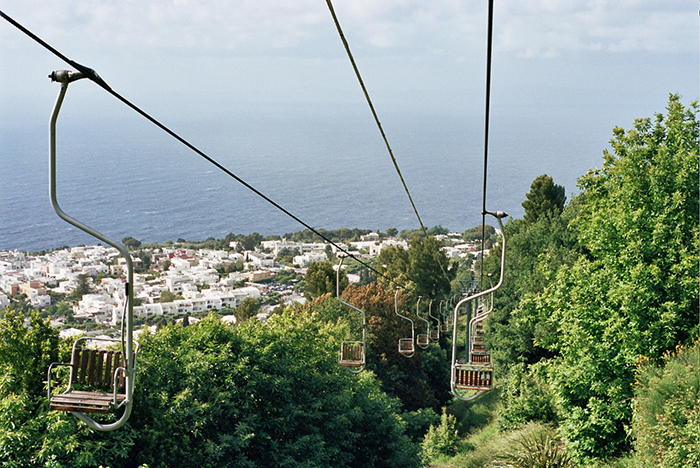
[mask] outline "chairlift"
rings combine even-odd
[[[504,276],[506,241],[502,221],[507,216],[504,212],[498,211],[494,213],[489,212],[485,213],[495,217],[499,225],[502,244],[500,277],[498,283],[486,290],[468,296],[460,300],[455,306],[453,316],[453,324],[451,370],[451,391],[459,400],[470,401],[493,389],[493,366],[490,362],[473,362],[473,352],[485,352],[485,344],[481,343],[471,343],[470,363],[460,363],[457,359],[456,349],[457,335],[457,316],[459,308],[465,303],[490,295],[502,286]],[[476,331],[476,324],[480,324],[488,315],[492,308],[480,314],[476,313],[474,318],[470,320],[466,331],[469,335],[473,326]],[[475,392],[467,397],[457,390],[466,390]]]
[[[416,307],[416,315],[418,318],[426,323],[426,334],[420,334],[420,333],[416,335],[416,344],[420,347],[424,349],[428,347],[429,343],[430,322],[419,315],[419,304],[422,297],[419,297]],[[432,299],[430,303],[432,304]]]
[[[138,345],[133,339],[133,264],[131,256],[123,245],[107,237],[66,214],[59,206],[56,194],[56,123],[69,83],[86,77],[83,73],[63,70],[54,72],[49,76],[53,82],[61,82],[61,88],[54,106],[50,122],[50,199],[53,209],[60,218],[88,234],[117,249],[126,262],[127,275],[121,334],[121,340],[105,340],[120,345],[120,351],[108,350],[83,350],[79,344],[84,338],[80,338],[73,344],[71,363],[52,363],[47,370],[49,409],[69,412],[93,429],[100,431],[111,431],[119,428],[126,423],[132,413],[135,378],[135,369]],[[62,366],[70,368],[70,374],[67,388],[61,393],[52,395],[52,372]],[[117,408],[123,408],[122,414],[116,421],[109,423],[100,423],[91,418],[88,414],[112,414]]]
[[[406,357],[412,357],[415,353],[415,328],[413,320],[408,317],[403,315],[399,313],[398,308],[398,296],[399,290],[397,287],[395,297],[395,313],[400,317],[407,320],[411,323],[411,338],[400,338],[398,344],[398,352]]]
[[[435,328],[433,329],[431,328],[429,332],[429,337],[431,341],[438,341],[440,336],[440,320],[439,316],[432,316],[432,299],[429,306],[429,318],[435,319]],[[442,304],[445,300],[441,300],[439,306],[441,312],[442,309]]]
[[[340,280],[340,273],[344,259],[348,256],[343,252],[338,252],[337,256],[340,260],[337,266],[336,277],[336,286],[337,298],[340,303],[362,314],[362,341],[345,341],[341,342],[341,347],[339,355],[339,364],[354,373],[360,373],[364,368],[366,363],[365,356],[365,341],[366,315],[362,310],[346,302],[341,299],[339,290]]]

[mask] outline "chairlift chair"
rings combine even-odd
[[[429,336],[430,340],[434,341],[438,341],[440,336],[440,332],[441,324],[440,318],[442,309],[442,303],[445,301],[441,299],[439,307],[438,316],[433,316],[431,307],[429,307],[429,317],[435,320],[435,329],[430,328]],[[432,306],[432,300],[430,305]]]
[[[340,260],[336,272],[336,288],[337,298],[340,303],[362,314],[362,341],[345,341],[341,342],[341,348],[339,354],[339,364],[354,373],[360,373],[364,368],[366,363],[365,354],[365,340],[366,318],[365,313],[360,309],[345,302],[341,299],[339,290],[340,278],[340,273],[344,259],[348,256],[343,252],[338,252],[337,256]]]
[[[103,431],[112,431],[124,425],[130,417],[132,411],[135,380],[135,368],[138,345],[133,339],[133,264],[131,256],[123,245],[109,238],[66,214],[59,206],[56,193],[56,123],[69,83],[86,77],[83,73],[63,70],[54,72],[49,76],[52,81],[61,83],[61,88],[54,107],[50,121],[49,187],[51,205],[58,216],[65,221],[92,236],[117,249],[126,262],[127,275],[121,334],[121,340],[107,340],[121,344],[121,351],[102,351],[81,349],[78,345],[79,339],[73,345],[71,363],[52,363],[47,372],[49,405],[50,409],[70,412],[94,430]],[[68,386],[64,393],[52,394],[51,382],[53,370],[62,366],[71,368]],[[103,414],[112,412],[113,408],[123,408],[122,414],[116,421],[109,423],[100,423],[91,418],[88,414]],[[112,392],[94,391],[95,388],[102,390],[108,389]],[[89,389],[77,389],[83,385],[87,385]]]
[[[459,308],[465,303],[490,295],[495,291],[500,288],[503,282],[505,262],[506,241],[502,221],[506,214],[500,211],[493,213],[487,212],[485,213],[495,217],[499,225],[502,244],[500,277],[497,284],[486,290],[468,296],[460,300],[455,306],[453,314],[453,322],[451,370],[451,391],[460,400],[469,401],[474,399],[493,388],[493,366],[490,362],[490,355],[488,358],[480,357],[475,360],[475,356],[486,356],[484,343],[477,343],[470,339],[470,363],[458,362],[456,353],[457,331],[457,316]],[[471,319],[467,326],[467,334],[477,329],[476,325],[485,320],[491,310],[482,308],[483,312]],[[467,397],[459,391],[466,390],[474,392]],[[487,358],[489,362],[476,362]]]
[[[420,347],[424,349],[428,347],[429,343],[430,322],[419,315],[419,304],[422,297],[419,297],[416,307],[416,315],[418,318],[426,323],[426,334],[420,334],[420,333],[416,335],[416,344]],[[431,302],[432,305],[432,299]]]
[[[403,315],[399,313],[398,308],[398,296],[399,290],[397,287],[395,297],[395,313],[400,317],[407,320],[411,323],[411,338],[400,338],[398,344],[398,349],[399,353],[406,357],[412,357],[415,353],[415,328],[413,320],[408,317]]]

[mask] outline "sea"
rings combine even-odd
[[[224,237],[227,233],[281,235],[306,228],[279,207],[314,228],[415,229],[420,225],[371,113],[277,113],[269,111],[212,117],[201,115],[161,119],[164,123],[251,187],[244,185],[138,115],[86,119],[74,114],[59,120],[57,134],[58,200],[64,212],[117,241],[129,235],[145,243],[182,239],[195,241]],[[458,232],[480,224],[484,183],[484,117],[395,113],[382,115],[382,126],[422,222],[426,227],[439,226]],[[506,211],[512,218],[523,217],[522,203],[534,178],[545,173],[565,187],[568,198],[577,193],[576,179],[600,164],[613,128],[556,118],[501,117],[491,120],[486,175],[486,209]],[[97,244],[97,240],[60,220],[51,209],[48,192],[48,114],[45,119],[25,119],[0,125],[0,250],[38,251],[66,246]],[[277,207],[254,192],[252,187],[276,203]]]

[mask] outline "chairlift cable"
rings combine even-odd
[[[427,232],[412,198],[406,183],[402,175],[397,162],[377,114],[353,56],[348,43],[345,37],[334,9],[331,0],[326,0],[330,12],[352,66],[363,92],[372,114],[399,177],[402,183],[409,200],[425,236],[427,237]]]
[[[382,137],[393,164],[400,179],[411,205],[425,237],[427,238],[428,234],[426,228],[423,223],[406,183],[403,177],[386,135],[381,124],[366,87],[360,73],[342,29],[332,4],[332,0],[326,0],[330,12],[338,32],[354,71],[365,97],[379,131]],[[449,276],[443,265],[438,260],[438,264],[444,277],[449,281]]]
[[[254,187],[188,141],[114,90],[92,69],[73,61],[6,14],[0,9],[0,16],[57,57],[85,75],[89,79],[136,112],[188,148],[197,154],[273,206],[321,238],[378,275],[385,278],[391,283],[400,288],[404,288],[375,268],[341,247],[330,239]]]

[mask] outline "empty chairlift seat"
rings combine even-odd
[[[364,342],[343,342],[341,345],[339,364],[344,367],[353,368],[360,368],[364,366],[365,363]]]
[[[407,355],[409,354],[413,354],[415,351],[413,338],[400,338],[399,341],[399,353]]]
[[[489,366],[485,366],[464,364],[458,364],[455,369],[455,387],[459,389],[469,390],[486,391],[493,389],[493,367]]]
[[[126,400],[126,395],[118,392],[124,388],[124,369],[122,363],[122,353],[118,351],[98,349],[80,349],[74,347],[70,364],[58,363],[53,363],[50,367],[48,372],[50,409],[74,412],[106,414],[114,407]],[[70,374],[68,388],[64,393],[51,395],[51,373],[57,366],[66,366],[70,368]]]

